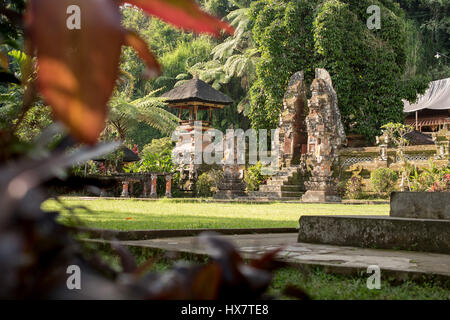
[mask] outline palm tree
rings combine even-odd
[[[259,53],[254,44],[249,23],[249,1],[232,1],[239,8],[229,13],[226,18],[235,29],[234,35],[228,38],[222,43],[213,48],[212,53],[212,60],[205,62],[196,64],[188,69],[189,74],[182,74],[178,75],[177,80],[179,80],[175,86],[182,85],[191,75],[197,76],[202,80],[212,85],[215,89],[219,90],[224,85],[229,83],[233,77],[241,78],[241,86],[247,93],[256,73],[255,68],[256,61],[259,57]],[[250,109],[249,99],[246,95],[238,104],[238,111],[247,115]]]

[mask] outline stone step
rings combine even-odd
[[[274,186],[281,186],[289,183],[288,179],[284,180],[269,180],[267,183],[267,185]]]
[[[304,192],[297,191],[299,192],[291,191],[282,191],[281,193],[283,198],[298,198],[299,201],[300,199],[304,193]]]
[[[301,192],[305,192],[305,190],[304,186],[300,185],[292,184],[294,185],[283,185],[281,188],[282,191],[292,191]]]
[[[258,196],[249,196],[247,197],[240,197],[236,199],[242,201],[247,201],[266,202],[275,202],[273,201],[280,202],[284,202],[291,201],[300,202],[299,198],[297,197],[281,197],[283,198],[278,197]]]
[[[279,186],[269,185],[261,185],[259,191],[264,192],[277,192],[286,191],[297,192],[301,192],[305,191],[303,187],[300,185],[283,185]]]
[[[422,219],[403,218],[383,216],[301,216],[300,223],[298,242],[335,245],[344,246],[353,246],[367,248],[420,251],[450,254],[450,220]]]
[[[249,192],[248,196],[252,198],[271,198],[275,199],[286,198],[290,198],[294,199],[299,200],[303,194],[303,192],[299,192],[281,191],[257,191],[253,192]]]

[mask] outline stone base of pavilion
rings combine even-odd
[[[338,195],[329,193],[330,192],[324,191],[318,191],[308,190],[302,197],[302,202],[309,203],[338,203],[342,202],[342,200]]]
[[[121,173],[109,175],[92,175],[87,178],[93,178],[101,181],[108,182],[115,181],[122,184],[122,190],[120,196],[122,198],[129,198],[133,195],[142,198],[157,198],[158,176],[165,176],[165,197],[170,198],[172,197],[172,174],[154,172],[156,173]],[[100,193],[100,197],[110,197],[113,193],[107,188],[102,186]],[[139,182],[142,186],[142,191],[139,195],[134,194],[134,184]]]

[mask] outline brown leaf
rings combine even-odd
[[[0,53],[0,67],[1,67],[6,70],[8,70],[8,59],[6,55],[1,52]]]
[[[112,93],[118,74],[118,69],[121,47],[124,42],[125,32],[120,23],[120,16],[117,5],[111,0],[30,0],[28,4],[26,24],[32,47],[36,52],[38,59],[38,87],[46,102],[52,107],[55,117],[67,125],[75,137],[83,142],[94,144],[104,127],[107,114],[107,103]],[[70,15],[65,12],[70,5],[78,5],[81,10],[81,28],[72,30],[67,27],[66,22]]]
[[[192,299],[199,300],[210,300],[217,299],[220,284],[222,276],[222,271],[220,266],[216,263],[212,263],[207,265],[203,267],[195,277],[192,286]]]

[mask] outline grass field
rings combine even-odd
[[[389,215],[389,204],[365,205],[331,204],[306,204],[284,203],[256,204],[221,203],[197,203],[175,200],[146,201],[134,200],[108,200],[104,199],[84,200],[77,198],[63,198],[62,205],[54,200],[49,200],[42,205],[44,210],[57,210],[63,212],[60,221],[67,224],[73,224],[74,222],[69,211],[63,207],[77,207],[74,211],[76,215],[85,226],[89,227],[122,230],[165,229],[221,228],[254,228],[277,227],[298,227],[298,221],[301,215]]]
[[[382,280],[380,289],[369,290],[366,283],[367,279],[366,275],[359,277],[350,277],[339,275],[328,274],[318,270],[305,274],[294,268],[288,268],[275,271],[274,277],[268,292],[282,299],[290,299],[282,294],[282,290],[286,285],[291,284],[301,288],[314,300],[450,300],[450,291],[449,289],[434,283],[422,283],[406,282],[396,285],[394,285]]]

